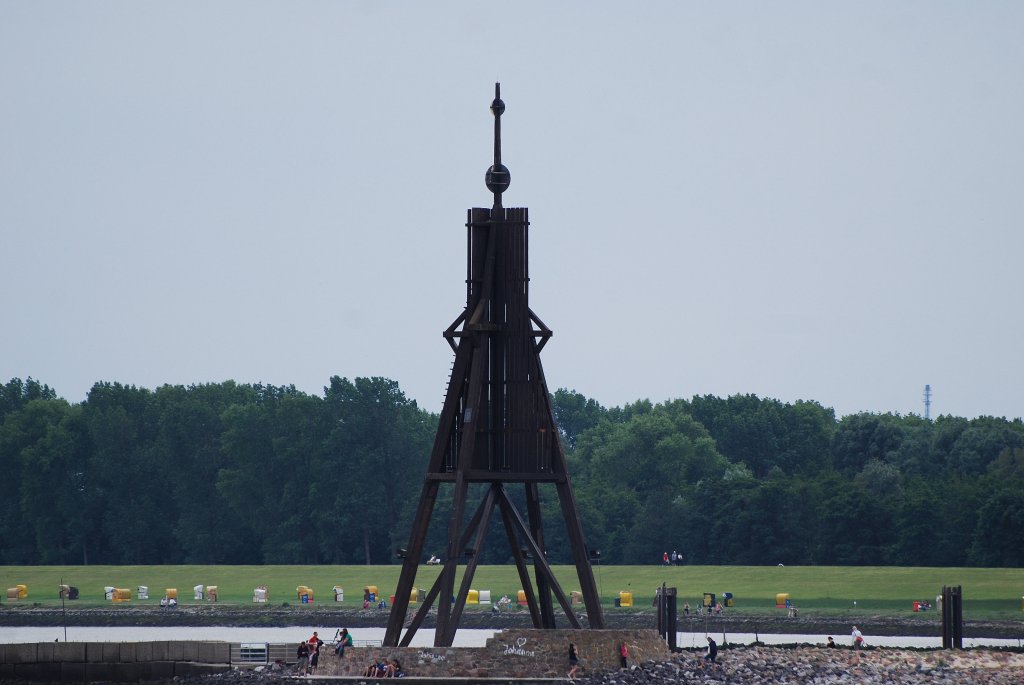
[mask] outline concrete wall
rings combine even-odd
[[[498,633],[481,648],[350,648],[343,659],[328,651],[321,655],[318,675],[360,676],[368,664],[382,658],[398,658],[408,676],[447,677],[506,677],[527,678],[564,677],[568,671],[568,644],[574,641],[581,656],[580,675],[617,670],[619,666],[618,645],[625,640],[633,661],[669,658],[670,652],[654,630],[550,630],[510,629]],[[50,682],[87,682],[96,681],[133,682],[218,673],[230,670],[230,642],[164,642],[0,644],[0,681],[11,678]]]
[[[512,677],[521,678],[564,677],[568,671],[568,645],[575,642],[581,657],[580,675],[619,669],[618,645],[624,640],[628,646],[631,660],[668,659],[671,653],[654,630],[552,630],[510,629],[498,633],[482,648],[449,648],[437,647],[407,648],[349,648],[343,660],[332,653],[321,654],[317,675],[361,676],[367,665],[381,657],[399,660],[405,673],[410,676],[441,677]]]
[[[230,670],[230,644],[225,642],[196,642],[162,641],[130,643],[56,643],[0,644],[0,680],[7,678],[54,682],[118,681],[123,682],[168,679],[178,676],[202,675]]]

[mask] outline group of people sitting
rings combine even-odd
[[[376,659],[367,666],[363,673],[363,677],[374,678],[387,678],[394,677],[399,678],[405,675],[401,668],[400,662],[396,659],[387,660],[382,656],[378,659]]]

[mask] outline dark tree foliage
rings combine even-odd
[[[112,383],[96,383],[84,403],[72,406],[35,381],[12,380],[0,392],[0,466],[6,474],[6,496],[0,499],[0,564],[123,564],[384,563],[394,558],[392,538],[410,525],[404,509],[422,477],[437,419],[405,398],[396,383],[383,379],[333,379],[323,398],[305,395],[294,388],[227,383],[191,386],[164,386],[153,391]]]
[[[321,397],[290,387],[225,383],[148,389],[98,382],[83,403],[71,405],[39,381],[14,379],[0,387],[0,467],[5,475],[5,496],[0,499],[0,564],[121,564],[396,563],[396,549],[406,543],[438,422],[386,378],[331,378]],[[609,409],[577,392],[563,389],[551,396],[589,546],[602,550],[602,563],[658,563],[664,552],[677,551],[687,564],[813,564],[959,566],[1024,566],[1024,425],[1020,419],[899,416],[863,413],[836,419],[833,411],[814,402],[787,403],[751,395],[633,403]],[[570,562],[556,496],[542,487],[546,540],[554,563]],[[494,517],[482,562],[507,563],[511,558],[500,521]],[[431,521],[425,554],[445,547],[448,520]],[[451,492],[441,488],[438,512]]]
[[[567,449],[575,449],[576,441],[581,433],[595,426],[606,416],[607,412],[596,400],[590,399],[577,392],[559,388],[553,395],[553,407],[556,423],[560,430],[563,443]]]
[[[1020,419],[940,417],[932,422],[917,416],[863,413],[836,419],[833,411],[814,402],[785,403],[748,394],[724,398],[707,396],[652,405],[648,400],[605,411],[603,418],[588,414],[589,429],[574,431],[570,457],[585,529],[611,563],[656,563],[664,551],[680,551],[687,563],[736,564],[776,564],[907,565],[912,566],[1021,565],[1024,480],[1024,426]],[[678,418],[686,415],[711,437],[710,451],[701,456],[707,470],[694,475],[679,451],[663,451],[659,447],[694,438],[693,430]],[[565,415],[575,419],[586,400],[576,393],[561,391],[554,395],[557,416],[560,402],[566,402]]]

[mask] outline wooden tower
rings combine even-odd
[[[485,182],[494,197],[492,209],[476,208],[467,211],[467,306],[444,333],[456,356],[385,636],[385,646],[407,646],[438,597],[434,646],[452,646],[494,510],[500,514],[535,628],[556,628],[553,600],[558,602],[570,627],[583,627],[547,563],[539,484],[555,485],[590,628],[604,628],[603,617],[588,553],[539,355],[553,332],[531,311],[528,301],[528,209],[502,207],[502,194],[510,185],[510,172],[501,162],[500,123],[505,106],[500,97],[500,84],[496,84],[491,110],[494,115],[494,164],[486,171]],[[410,622],[406,621],[410,597],[440,486],[446,483],[454,486],[446,551],[438,577]],[[470,485],[485,484],[484,496],[466,522]],[[525,518],[509,496],[508,489],[518,483],[525,487],[526,514]],[[454,588],[458,564],[466,564],[459,589]],[[532,559],[535,581],[531,580],[527,560]]]

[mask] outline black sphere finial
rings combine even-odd
[[[505,105],[500,96],[500,83],[495,83],[495,97],[490,107],[495,119],[494,138],[494,162],[485,174],[485,183],[487,187],[495,196],[495,207],[501,207],[501,194],[510,186],[510,172],[501,162],[500,119],[505,110]]]

